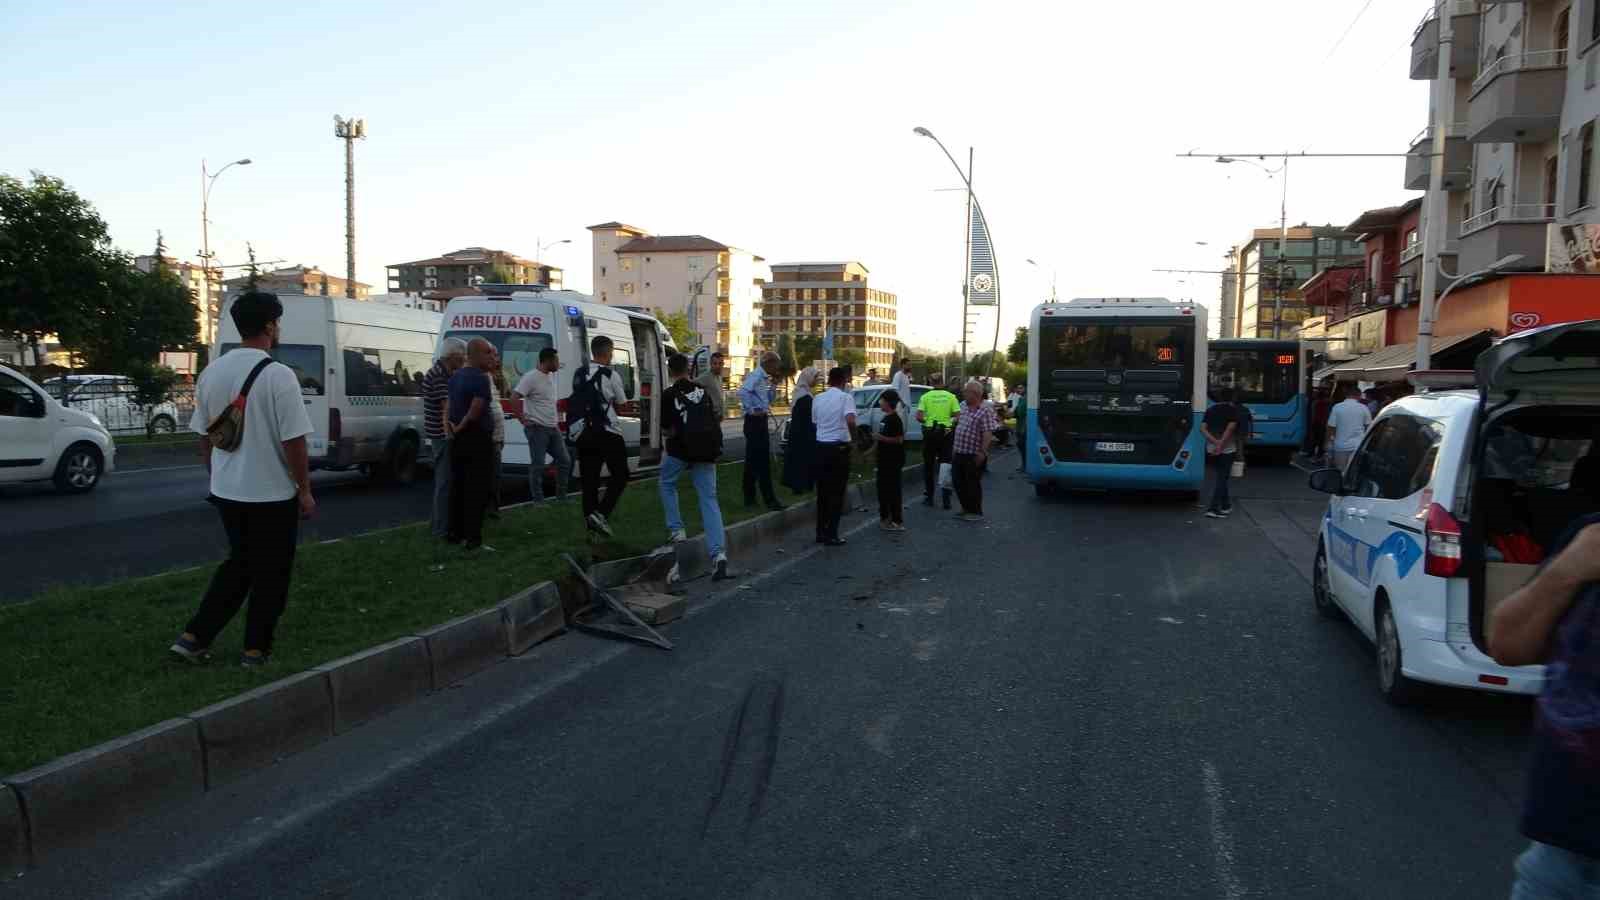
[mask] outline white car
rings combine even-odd
[[[13,369],[0,365],[0,484],[53,480],[57,488],[65,492],[80,493],[93,489],[105,473],[112,471],[116,448],[107,429],[92,413],[64,406],[41,387]]]
[[[879,405],[879,399],[884,391],[893,387],[887,384],[875,384],[854,389],[853,395],[856,407],[857,427],[857,437],[866,447],[872,444],[872,436],[877,430],[884,414]],[[922,396],[933,388],[926,385],[911,385],[911,398],[901,398],[908,405],[910,412],[905,423],[907,441],[920,441],[922,437],[922,426],[915,418],[915,412]]]
[[[177,406],[169,400],[147,406],[136,402],[136,389],[132,379],[125,376],[96,374],[75,374],[47,379],[42,385],[54,398],[73,408],[87,412],[97,417],[108,430],[120,434],[173,434],[183,423]]]
[[[1480,356],[1473,379],[1477,389],[1428,391],[1397,400],[1379,414],[1344,472],[1327,468],[1311,474],[1311,487],[1333,495],[1323,519],[1313,568],[1316,607],[1327,616],[1346,615],[1377,647],[1378,684],[1383,695],[1395,704],[1413,700],[1427,684],[1536,695],[1545,683],[1543,666],[1503,667],[1486,653],[1485,625],[1496,606],[1531,578],[1545,552],[1573,520],[1600,507],[1600,320],[1546,327],[1505,338]]]

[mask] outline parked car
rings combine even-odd
[[[1543,666],[1503,667],[1488,657],[1484,628],[1496,606],[1531,578],[1549,545],[1577,516],[1600,509],[1600,408],[1594,403],[1600,369],[1600,320],[1546,327],[1505,338],[1479,356],[1471,389],[1429,391],[1393,401],[1375,420],[1344,472],[1326,468],[1311,474],[1311,487],[1332,495],[1322,522],[1314,564],[1314,602],[1324,616],[1347,616],[1377,647],[1378,688],[1391,702],[1405,703],[1431,684],[1517,694],[1538,694],[1544,682]]]
[[[94,415],[114,434],[172,434],[185,424],[177,406],[169,400],[151,405],[142,405],[136,402],[136,389],[132,379],[125,376],[93,374],[76,374],[48,379],[42,385],[53,397],[67,405]]]
[[[853,393],[856,407],[857,429],[857,440],[864,446],[871,446],[874,434],[885,415],[879,406],[879,400],[883,392],[892,386],[885,384],[875,384],[854,389]],[[919,442],[922,438],[922,426],[915,418],[915,411],[922,397],[931,387],[924,385],[911,385],[911,398],[904,399],[909,408],[904,425],[906,429],[905,440]]]
[[[0,364],[0,484],[50,480],[63,492],[80,493],[93,489],[105,473],[113,470],[116,447],[108,431],[95,415],[84,410],[64,406],[43,388],[15,370]]]

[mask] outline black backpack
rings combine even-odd
[[[702,385],[691,382],[687,384],[680,383],[681,389],[672,391],[671,397],[677,442],[682,451],[681,458],[690,463],[715,462],[722,453],[723,435],[721,425],[710,397]]]
[[[584,423],[582,434],[598,435],[604,432],[611,423],[607,414],[611,403],[605,395],[603,385],[610,370],[605,368],[595,368],[585,365],[575,372],[572,389],[567,404],[567,420],[569,424],[580,421]]]

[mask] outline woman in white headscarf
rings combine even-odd
[[[816,426],[812,419],[812,389],[818,374],[814,368],[808,367],[797,375],[792,397],[791,410],[781,483],[797,494],[809,492],[815,484]]]

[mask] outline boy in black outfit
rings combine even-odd
[[[875,436],[877,451],[877,491],[880,509],[880,528],[886,532],[905,532],[903,524],[902,470],[905,458],[904,435],[904,424],[898,413],[901,396],[892,388],[880,395],[880,407],[885,413]]]

